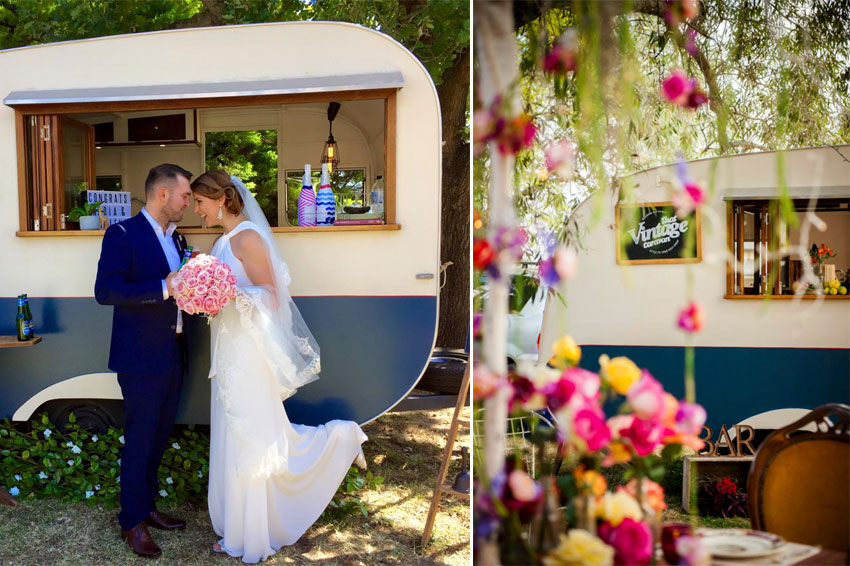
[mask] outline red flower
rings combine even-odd
[[[488,240],[484,239],[475,239],[473,245],[473,264],[474,268],[479,270],[486,269],[492,262],[495,256],[494,251]]]
[[[735,482],[728,477],[724,477],[721,481],[717,482],[716,485],[717,489],[722,493],[726,495],[733,495],[737,494],[737,486]]]

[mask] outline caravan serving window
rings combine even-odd
[[[726,298],[738,298],[772,296],[781,298],[794,296],[797,292],[809,297],[824,296],[819,275],[807,267],[815,265],[809,253],[813,244],[819,247],[826,243],[836,256],[822,262],[829,266],[823,270],[841,281],[846,277],[850,261],[850,198],[823,198],[818,200],[792,199],[790,215],[793,221],[788,221],[789,216],[780,214],[780,201],[775,199],[736,199],[727,203],[727,228],[728,250],[732,260],[727,263]],[[827,298],[850,298],[837,292]]]
[[[215,165],[247,178],[275,231],[395,230],[395,136],[397,87],[359,90],[254,96],[137,101],[29,103],[15,106],[18,140],[20,235],[93,234],[79,229],[68,214],[87,200],[87,190],[119,190],[130,194],[131,214],[136,214],[144,204],[144,180],[149,168],[163,162],[176,163],[197,175]],[[300,228],[293,221],[297,216],[288,205],[288,174],[310,163],[318,175],[324,143],[329,134],[328,103],[339,102],[342,106],[332,125],[342,159],[332,179],[344,184],[336,193],[353,204],[362,204],[377,175],[385,177],[384,224],[354,224]],[[190,208],[179,225],[186,234],[207,232]],[[238,148],[253,143],[247,155]]]

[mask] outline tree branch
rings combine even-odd
[[[178,29],[217,26],[226,25],[222,15],[222,11],[225,6],[225,0],[200,0],[205,8],[189,18],[173,22],[165,29]]]

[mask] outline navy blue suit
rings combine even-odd
[[[185,371],[185,340],[175,332],[178,309],[173,298],[163,299],[162,282],[171,270],[156,234],[147,219],[141,214],[109,227],[104,235],[95,286],[95,298],[99,304],[114,306],[112,337],[108,367],[117,372],[124,399],[125,418],[121,470],[121,508],[119,522],[124,530],[132,529],[155,509],[154,502],[158,492],[158,467],[168,443],[176,414]],[[172,235],[181,258],[186,245],[184,237],[175,231]],[[184,329],[190,317],[183,313]]]

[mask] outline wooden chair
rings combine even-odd
[[[828,549],[846,552],[850,549],[850,406],[839,404],[828,404],[813,410],[806,416],[768,436],[759,448],[750,468],[747,485],[749,513],[753,528],[777,534],[792,542],[821,546]],[[812,423],[817,427],[816,432],[795,433]]]

